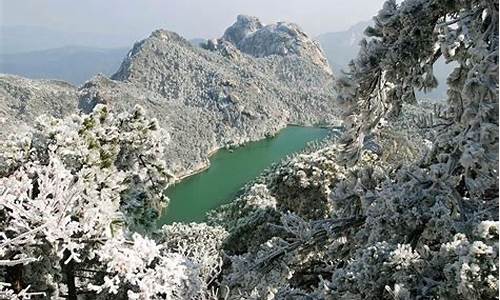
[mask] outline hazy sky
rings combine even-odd
[[[343,30],[357,22],[370,19],[382,7],[383,0],[0,0],[0,25],[33,25],[74,32],[90,32],[130,36],[147,34],[158,27],[177,32],[188,38],[200,37],[207,38],[219,37],[225,28],[234,22],[236,15],[245,14],[257,16],[265,23],[282,20],[298,23],[308,33],[315,35],[326,32]]]

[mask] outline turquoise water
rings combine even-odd
[[[169,224],[175,222],[200,222],[204,220],[207,212],[234,199],[239,190],[248,182],[255,178],[264,170],[272,164],[281,160],[292,153],[297,152],[305,148],[308,142],[322,139],[330,135],[330,130],[324,128],[289,126],[281,131],[274,137],[250,143],[234,150],[220,150],[210,158],[211,164],[207,170],[189,177],[167,189],[167,194],[170,199],[170,204],[159,220],[159,224]]]

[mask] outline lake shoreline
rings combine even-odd
[[[291,127],[316,128],[320,128],[327,129],[331,130],[338,126],[332,125],[317,125],[319,126],[311,125],[305,125],[290,123],[281,128],[269,136],[264,136],[263,138],[252,140],[247,141],[240,144],[234,145],[228,148],[227,146],[219,147],[215,149],[210,151],[207,155],[207,162],[198,168],[184,172],[184,174],[175,177],[174,183],[170,186],[173,186],[185,179],[203,172],[210,168],[211,163],[210,162],[210,158],[221,150],[232,149],[236,149],[242,147],[251,143],[262,141],[267,139],[271,139],[275,137],[286,128]]]
[[[275,163],[278,163],[287,157],[305,149],[309,143],[322,140],[331,136],[336,126],[303,126],[289,125],[279,130],[273,135],[259,140],[242,143],[232,151],[225,146],[211,152],[207,163],[188,176],[179,177],[177,181],[166,189],[166,194],[170,199],[169,207],[163,211],[158,221],[159,225],[170,224],[174,222],[203,222],[207,212],[233,200],[237,192],[246,184],[258,176],[267,168]]]

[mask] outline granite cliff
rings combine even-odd
[[[239,15],[236,22],[226,30],[223,36],[216,42],[226,41],[231,43],[241,51],[254,57],[266,57],[275,55],[283,57],[296,55],[313,63],[321,68],[328,74],[332,74],[331,70],[325,55],[318,42],[314,40],[297,25],[292,23],[285,22],[281,22],[265,25],[260,22],[260,20],[254,17],[243,15]]]

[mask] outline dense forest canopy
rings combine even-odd
[[[163,160],[162,152],[168,136],[139,106],[130,112],[117,115],[99,104],[91,114],[58,119],[42,117],[32,132],[12,137],[2,143],[0,155],[0,298],[137,299],[496,299],[498,295],[498,0],[406,0],[400,3],[389,0],[374,18],[374,26],[368,27],[358,55],[336,83],[339,102],[344,109],[346,133],[340,141],[333,141],[292,158],[274,167],[246,187],[236,201],[210,214],[208,223],[167,225],[159,229],[153,227],[159,213],[168,203],[163,191],[174,179]],[[433,109],[416,101],[415,91],[435,88],[433,65],[440,56],[459,65],[449,76],[447,104]]]

